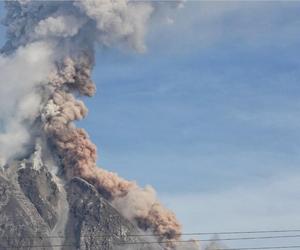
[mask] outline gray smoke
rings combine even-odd
[[[51,58],[52,51],[50,46],[42,42],[35,42],[19,48],[9,57],[5,56],[0,56],[0,107],[0,119],[1,123],[0,134],[0,163],[2,167],[6,162],[24,152],[26,144],[29,144],[31,138],[29,128],[32,124],[34,120],[38,117],[42,99],[39,91],[39,87],[47,82],[47,77],[53,68],[53,64]]]
[[[165,247],[172,249],[177,246],[172,240],[179,239],[181,230],[180,225],[173,213],[161,205],[157,198],[153,189],[149,187],[141,188],[136,183],[122,179],[117,174],[109,172],[96,166],[97,154],[96,146],[91,142],[86,131],[75,126],[74,121],[84,118],[87,113],[87,109],[82,101],[77,99],[78,96],[92,96],[95,92],[95,86],[91,79],[91,75],[94,63],[94,50],[95,44],[105,48],[114,46],[142,52],[146,50],[144,40],[147,24],[152,15],[160,9],[162,5],[152,2],[144,2],[120,0],[42,1],[20,0],[6,2],[7,13],[4,23],[7,27],[7,35],[8,39],[2,50],[3,55],[0,60],[1,72],[1,94],[3,105],[8,107],[0,110],[2,119],[0,141],[0,156],[3,165],[17,155],[21,155],[38,147],[33,144],[39,139],[44,146],[38,151],[45,156],[49,152],[54,155],[48,158],[59,159],[58,164],[63,172],[66,180],[78,175],[92,184],[126,217],[138,225],[141,229],[151,231],[158,235],[158,240],[171,240]]]

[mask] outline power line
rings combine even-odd
[[[175,243],[181,243],[200,242],[205,242],[224,241],[233,241],[252,240],[268,239],[283,238],[295,238],[300,237],[300,235],[296,235],[294,236],[282,236],[278,237],[274,236],[264,237],[251,237],[235,238],[231,238],[213,239],[208,239],[202,240],[198,239],[186,240],[168,240],[144,242],[118,242],[117,244],[121,245],[125,245],[144,244],[156,244]]]
[[[226,248],[222,248],[218,250],[264,250],[287,249],[300,249],[300,245],[283,245],[279,246],[271,246],[251,247],[246,247]],[[13,246],[5,247],[5,250],[11,249],[34,248],[42,248],[53,247],[51,248],[58,247],[73,247],[76,245],[74,244],[58,244],[56,245],[33,245],[17,246]],[[139,244],[148,244],[145,242],[139,242]],[[128,243],[128,245],[137,243],[135,242],[131,242],[133,243]],[[196,242],[190,240],[191,243]],[[154,244],[155,243],[150,243],[150,244]],[[158,242],[156,243],[157,245],[158,243]]]
[[[300,247],[300,245],[296,246],[274,246],[258,247],[250,247],[234,248],[222,248],[217,250],[258,250],[265,249],[263,250],[270,249],[274,249],[272,250],[277,249],[299,249]]]
[[[296,249],[294,248],[298,249],[300,246],[274,246],[276,247],[272,246],[274,247],[259,247],[243,248],[237,248],[218,249],[221,250],[249,250],[264,249]]]
[[[256,240],[271,239],[290,238],[299,238],[300,236],[300,235],[275,235],[273,236],[266,236],[248,237],[239,237],[225,238],[207,239],[201,239],[183,240],[168,240],[158,241],[154,241],[144,242],[147,244],[163,243],[178,242],[185,242],[196,241],[203,242],[222,241],[232,241],[251,240]],[[106,236],[92,236],[95,238],[101,238]],[[129,237],[133,235],[128,235],[126,236]],[[141,235],[139,235],[134,236],[137,237]],[[137,242],[135,243],[139,244],[139,242]],[[82,238],[86,238],[84,237],[79,237]],[[91,236],[87,236],[85,237],[89,237]],[[123,243],[126,244],[127,242]],[[114,236],[112,235],[111,235],[109,236]]]
[[[233,248],[222,248],[217,250],[259,250],[274,249],[272,250],[279,249],[299,249],[300,247],[300,245],[295,245],[297,246],[274,246],[258,247],[249,247]]]
[[[171,235],[178,236],[202,236],[209,235],[223,235],[244,234],[263,234],[272,233],[270,234],[279,233],[293,233],[300,232],[300,229],[289,229],[287,230],[270,230],[238,231],[230,231],[210,232],[193,232],[189,233],[173,234]],[[165,236],[162,234],[157,234],[153,233],[155,234],[128,234],[125,236],[130,237],[154,237]],[[38,236],[26,237],[29,238],[33,238],[31,239],[38,238],[54,238],[52,239],[59,238],[65,238],[65,236],[63,235],[53,235],[51,236]],[[279,238],[292,237],[288,235],[277,235],[273,236],[257,236],[262,238],[265,237],[277,237]],[[116,234],[103,234],[95,237],[109,237],[114,235]],[[90,235],[83,235],[79,237],[81,238],[90,237]],[[9,238],[11,237],[0,237],[0,239]],[[291,236],[294,237],[300,237],[300,235],[294,235],[296,236]]]
[[[208,239],[199,240],[202,242],[211,241],[226,241],[243,240],[253,240],[270,239],[288,238],[299,238],[300,236],[300,235],[280,235],[276,236],[267,236],[249,237],[244,237],[226,238]]]
[[[110,240],[111,243],[115,243],[117,245],[148,245],[157,244],[178,243],[187,243],[204,242],[225,241],[231,241],[252,240],[270,239],[281,238],[295,238],[300,237],[300,235],[280,235],[278,236],[273,236],[251,237],[243,237],[227,238],[196,240],[170,240],[158,241],[154,241],[146,242],[148,241],[134,242],[124,242],[116,240]],[[74,246],[76,242],[69,242],[69,244],[57,245],[33,245],[19,246],[15,246],[5,247],[8,248],[13,248],[15,249],[27,247],[33,248],[44,247],[51,247],[70,246]],[[255,248],[227,248],[223,250],[228,250],[251,249],[255,250],[256,249],[275,249],[294,248],[299,247],[300,249],[300,246],[283,246],[277,247],[271,247],[263,248],[265,247]],[[98,236],[93,236],[96,237]]]
[[[296,232],[300,232],[300,229],[290,229],[286,230],[262,230],[244,231],[230,231],[212,232],[199,232],[193,233],[195,232],[189,233],[184,233],[180,235],[183,235],[191,236],[196,235],[226,235],[233,234],[256,234],[273,233],[287,233]]]
[[[222,248],[217,250],[258,250],[265,249],[263,250],[270,249],[299,249],[300,247],[300,245],[291,245],[289,246],[270,246],[254,247],[247,247],[231,248]]]

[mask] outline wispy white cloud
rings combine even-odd
[[[300,129],[300,108],[299,110],[289,111],[283,110],[281,111],[277,110],[273,110],[257,111],[259,110],[245,111],[239,110],[235,111],[232,117],[242,122],[243,122],[249,126],[250,125],[262,128],[272,128],[286,130],[291,130],[295,131]]]

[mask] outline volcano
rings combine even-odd
[[[141,187],[134,181],[129,181],[97,165],[97,149],[84,129],[76,127],[76,121],[84,118],[87,114],[88,110],[83,101],[83,97],[92,97],[97,89],[92,79],[92,72],[95,61],[95,52],[97,48],[108,50],[112,47],[122,48],[130,51],[145,52],[144,38],[147,24],[155,12],[160,13],[159,9],[172,8],[176,7],[176,3],[159,4],[154,1],[102,0],[49,1],[20,0],[5,2],[7,13],[3,23],[7,28],[7,40],[1,51],[0,62],[1,81],[0,90],[1,109],[0,146],[1,188],[0,223],[0,248],[45,249],[102,249],[180,249],[177,243],[181,236],[181,227],[174,213],[162,205],[151,186]]]

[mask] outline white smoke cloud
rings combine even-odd
[[[46,81],[49,74],[52,68],[51,56],[51,48],[47,43],[31,43],[25,47],[20,47],[12,57],[0,57],[0,115],[1,119],[0,142],[0,155],[1,165],[2,165],[13,156],[19,154],[24,150],[24,146],[30,138],[29,132],[27,126],[30,122],[34,120],[38,114],[40,104],[41,100],[41,96],[36,92],[35,88]]]
[[[39,22],[35,29],[36,34],[39,36],[46,37],[48,38],[53,36],[56,37],[71,37],[77,34],[80,29],[84,24],[86,21],[85,19],[77,18],[76,17],[71,15],[67,15],[67,16],[48,17],[48,18]]]
[[[84,118],[88,110],[82,101],[76,99],[78,94],[92,96],[96,90],[91,78],[91,73],[94,63],[94,47],[96,43],[106,46],[124,45],[140,52],[145,51],[144,38],[146,31],[146,25],[153,11],[158,9],[160,5],[150,2],[131,2],[127,0],[86,0],[81,1],[54,2],[44,1],[6,2],[8,13],[4,23],[8,26],[8,35],[9,39],[4,48],[4,52],[11,56],[3,60],[3,65],[0,72],[7,72],[3,77],[2,82],[5,95],[9,100],[3,99],[3,104],[7,104],[9,108],[3,110],[3,132],[0,136],[0,155],[4,161],[21,152],[28,141],[36,142],[36,134],[40,133],[51,142],[53,154],[59,156],[60,166],[64,171],[66,180],[78,176],[93,184],[108,197],[123,214],[143,230],[151,230],[162,239],[176,240],[180,237],[181,227],[174,214],[163,206],[156,198],[155,192],[152,187],[140,188],[135,183],[127,181],[110,172],[97,168],[96,163],[97,153],[96,146],[91,142],[87,133],[82,129],[76,128],[74,121]],[[36,124],[35,133],[31,134],[28,128],[38,116],[41,122]],[[37,90],[38,85],[48,83],[48,91]],[[53,71],[50,55],[56,56]],[[40,157],[38,150],[36,164],[38,168]],[[175,247],[173,243],[168,241],[167,248]],[[54,47],[52,52],[48,47],[49,42]],[[9,88],[3,83],[9,82]],[[33,44],[32,41],[41,41]],[[17,49],[25,44],[24,48]],[[15,55],[10,54],[15,51]]]
[[[151,208],[156,201],[156,193],[154,189],[150,186],[146,186],[146,187],[142,189],[143,188],[136,187],[130,190],[126,196],[117,198],[112,202],[113,206],[124,215],[127,219],[132,220],[137,217],[146,217],[150,211]]]
[[[115,1],[107,0],[102,1],[94,0],[88,0],[84,1],[80,1],[73,3],[90,18],[95,21],[98,31],[97,39],[99,43],[109,46],[113,45],[121,41],[126,43],[131,47],[139,51],[145,51],[144,38],[146,31],[146,24],[150,17],[153,10],[151,3],[141,2],[136,2],[130,3],[126,0]]]

